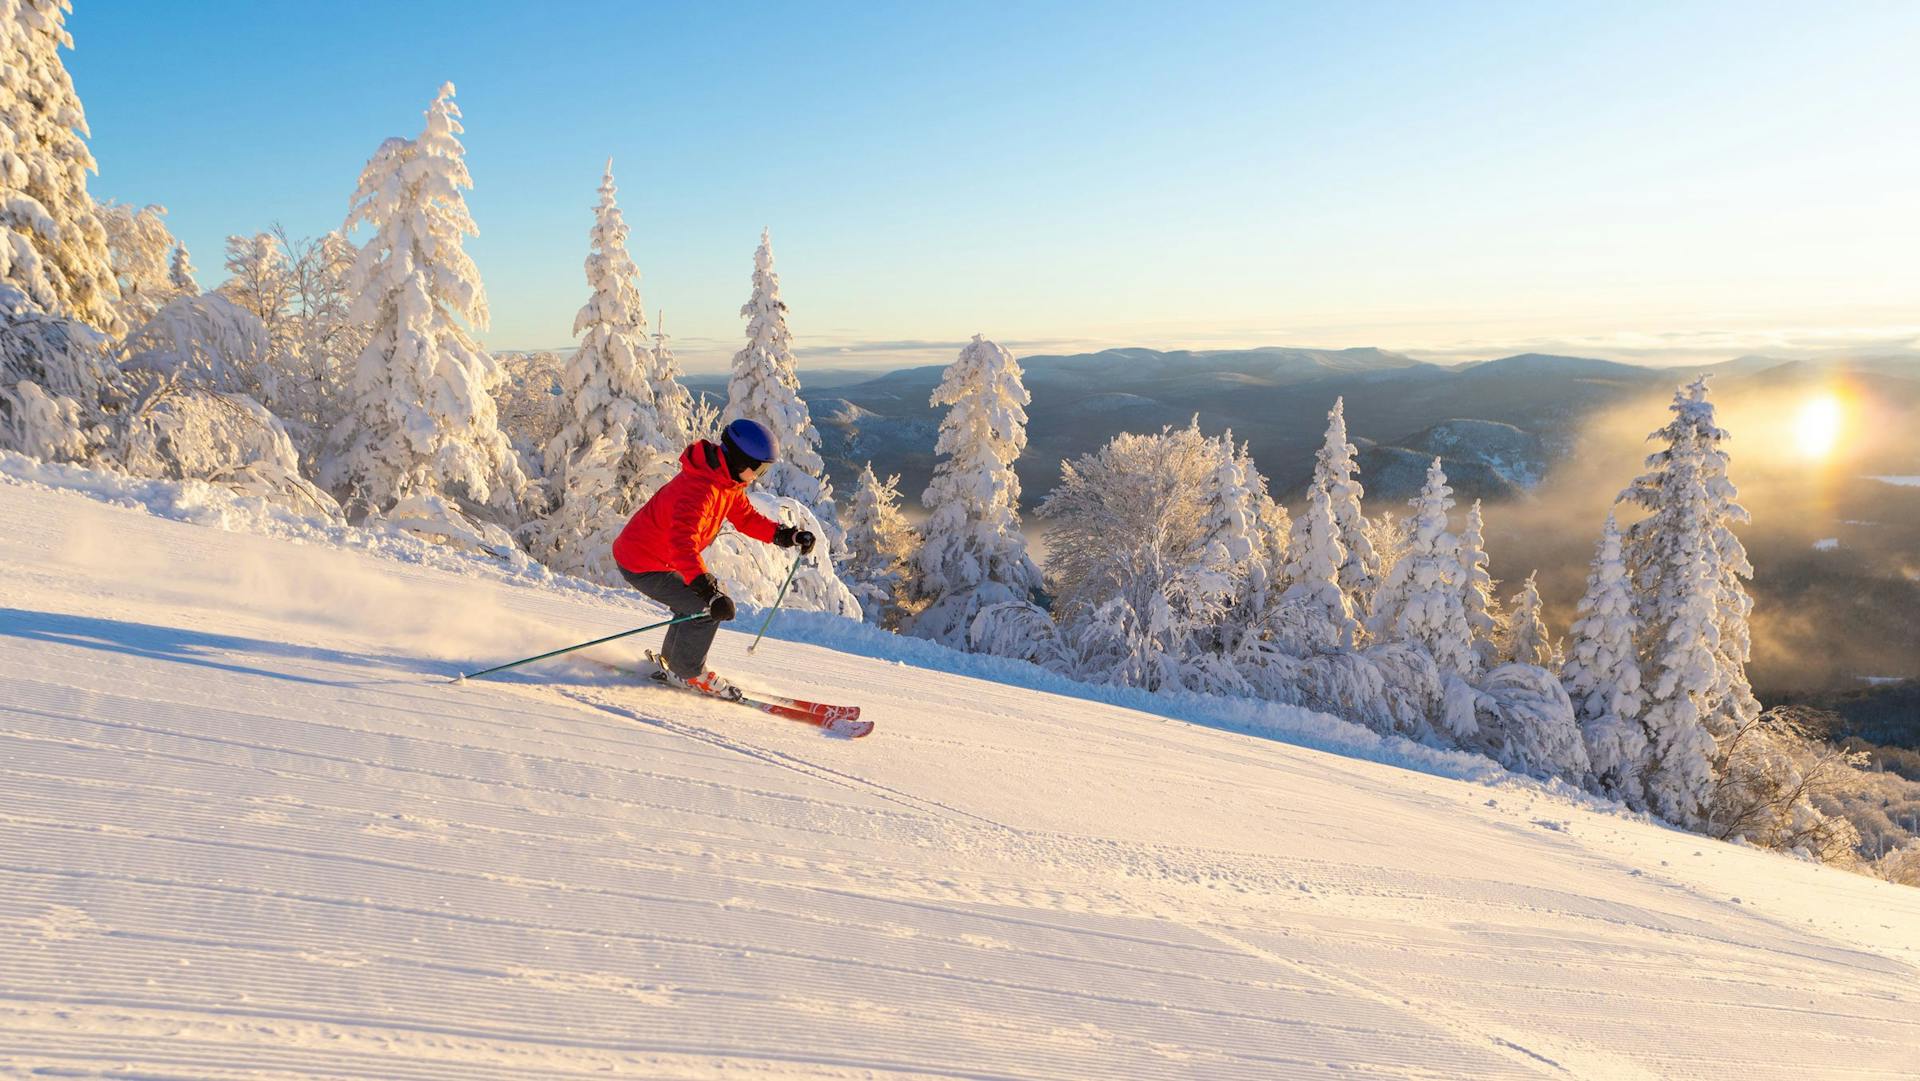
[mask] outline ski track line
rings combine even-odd
[[[968,1081],[1031,1081],[1037,1074],[992,1072],[936,1063],[863,1058],[825,1053],[799,1054],[774,1048],[744,1048],[736,1046],[701,1046],[669,1041],[601,1040],[473,1029],[460,1026],[413,1023],[401,1026],[384,1025],[375,1017],[341,1017],[293,1012],[271,1013],[203,1005],[194,1011],[194,1015],[245,1019],[356,1027],[421,1036],[450,1037],[480,1043],[509,1043],[572,1050],[698,1057],[710,1061],[828,1066],[848,1070],[877,1071],[906,1076],[929,1076]],[[53,1005],[167,1011],[171,1004],[82,997],[62,998],[51,996],[17,995],[15,1002]],[[116,1071],[114,1078],[149,1078],[157,1075]],[[1070,1072],[1051,1075],[1065,1080],[1075,1077]],[[576,1068],[558,1076],[579,1076]],[[464,1070],[466,1063],[446,1063]],[[336,1076],[359,1076],[350,1072]]]
[[[967,916],[1005,926],[1020,925],[1081,936],[1104,937],[1114,941],[1162,950],[1191,951],[1193,947],[1160,939],[1121,935],[1035,920],[1017,920],[999,915],[838,890],[672,867],[666,868],[680,885],[686,878],[709,879],[717,886],[702,896],[652,893],[513,875],[467,871],[257,843],[230,843],[144,831],[126,830],[127,835],[136,839],[332,861],[346,860],[380,868],[508,886],[700,908],[720,907],[735,911],[749,907],[770,917],[816,923],[843,929],[848,923],[800,903],[790,907],[767,907],[750,902],[736,903],[731,895],[740,885],[881,903],[902,903],[951,916]],[[1202,983],[1261,985],[1265,981],[1233,978],[1072,953],[1063,953],[1025,945],[1005,944],[1001,947],[1021,956],[1064,964],[1084,964],[1145,976],[1187,979]],[[51,825],[41,820],[12,817],[3,820],[58,831],[100,832],[98,828]],[[958,946],[979,944],[973,939],[917,931],[914,937]],[[1234,951],[1220,949],[1220,954],[1235,956]]]
[[[1206,1009],[1168,1002],[1164,997],[1145,999],[1133,996],[1090,994],[1070,988],[1001,979],[988,979],[952,973],[852,961],[842,957],[799,954],[804,959],[854,967],[858,970],[904,973],[920,983],[928,979],[954,981],[981,989],[984,1002],[1009,1007],[1005,996],[1010,993],[1022,997],[1040,997],[1028,1007],[1041,1007],[1048,996],[1066,996],[1083,1002],[1081,1008],[1058,1014],[1042,1010],[1042,1016],[1088,1017],[1087,1007],[1099,1004],[1148,1010],[1157,1016],[1185,1014],[1214,1019],[1228,1019],[1241,1028],[1286,1023],[1267,1014],[1248,1014],[1244,1010]],[[1299,1022],[1323,1041],[1338,1030],[1324,1022]],[[1384,1032],[1374,1025],[1355,1031],[1375,1043]],[[572,928],[546,928],[551,934],[584,934]],[[520,921],[488,919],[474,922],[510,926]],[[761,946],[759,952],[793,955],[793,951]],[[428,911],[421,914],[429,918],[448,918],[446,913]],[[618,933],[620,938],[658,937]],[[912,994],[911,984],[896,993]],[[697,941],[693,944],[711,947],[711,943]],[[1395,1034],[1402,1040],[1412,1038],[1407,1034]],[[371,906],[386,910],[395,906]],[[352,903],[333,899],[332,903]]]
[[[624,943],[655,944],[729,955],[766,955],[797,962],[927,980],[951,981],[982,989],[1044,997],[1061,996],[1074,1000],[1131,1008],[1147,1008],[1250,1023],[1338,1028],[1321,1022],[1300,1022],[1237,1010],[1204,1007],[1007,978],[983,976],[858,957],[810,952],[765,942],[728,941],[609,927],[585,928],[376,900],[303,893],[291,890],[236,886],[116,872],[38,868],[0,863],[0,873],[58,881],[103,881],[192,893],[293,902],[342,910],[363,910],[426,921],[502,928],[526,934],[617,940]],[[301,953],[308,949],[275,942],[248,942],[192,936],[115,932],[108,937],[130,941],[141,939],[259,952],[275,956]],[[1149,974],[1224,990],[1302,991],[1299,985],[1264,981],[1234,981],[1176,970],[1145,970]],[[419,967],[468,974],[486,974],[487,969],[420,961]],[[1088,958],[1072,956],[1072,968],[1089,964]],[[1350,1031],[1373,1035],[1378,1030],[1358,1025]]]
[[[924,813],[962,817],[1010,833],[1021,832],[1003,823],[935,800],[911,795],[894,788],[832,768],[794,754],[754,744],[743,738],[725,734],[712,729],[642,714],[632,707],[568,688],[557,688],[560,693],[574,700],[623,718],[689,737],[856,791],[868,791],[888,800]],[[804,723],[783,718],[772,718],[792,724]]]
[[[371,772],[391,772],[465,784],[481,788],[500,788],[585,801],[654,808],[660,805],[626,796],[615,796],[583,788],[566,788],[498,777],[481,776],[309,749],[299,749],[235,737],[197,734],[157,725],[15,706],[10,711],[53,720],[273,755],[354,767]],[[552,761],[530,756],[531,760],[547,766],[621,776],[630,780],[647,778],[697,784],[702,782],[677,775],[651,775],[643,771],[573,760]],[[756,789],[750,793],[756,797],[808,806],[827,806],[842,812],[922,817],[849,804],[829,804],[812,795]],[[741,793],[747,790],[720,782],[706,782],[712,790]],[[337,730],[380,738],[378,734],[343,728]],[[23,733],[29,736],[59,740],[59,735]],[[860,786],[841,783],[837,787],[858,792]],[[482,752],[507,757],[504,752],[486,750]],[[830,777],[817,777],[813,779],[835,783]],[[807,776],[806,770],[794,768],[793,772]],[[904,805],[923,813],[926,809]]]
[[[428,921],[472,922],[517,928],[530,933],[556,933],[603,934],[634,941],[663,943],[727,953],[746,951],[776,953],[805,960],[860,967],[861,961],[836,954],[826,955],[767,945],[759,940],[717,942],[697,936],[631,932],[615,927],[587,930],[503,917],[481,917],[445,909],[341,897],[319,896],[284,889],[239,891],[239,896],[268,896],[348,909],[367,908],[398,913]],[[1083,955],[1062,956],[1066,970],[1100,966],[1202,987],[1256,990],[1291,990],[1264,980],[1238,980],[1145,966],[1105,964]],[[159,889],[233,895],[231,891],[213,884],[119,873],[8,868],[23,876],[53,879],[100,879],[135,882]],[[1025,981],[993,979],[993,985],[1051,994],[1062,989]],[[1004,956],[1009,960],[1050,960],[1034,950],[1010,950]],[[917,975],[940,974],[937,968],[894,965],[889,969]],[[942,944],[928,939],[922,952],[931,957],[938,956]],[[1103,1000],[1141,1004],[1144,1000],[1097,996]],[[895,942],[896,954],[904,943]],[[945,946],[960,945],[950,939]]]
[[[619,803],[659,808],[658,804],[643,803],[584,792],[563,790],[503,782],[495,782],[462,774],[452,774],[424,771],[443,778],[455,778],[479,785],[495,783],[507,783],[511,787],[524,788],[544,792],[558,792],[578,798],[604,800],[613,799]],[[1456,903],[1467,899],[1459,896],[1457,889],[1451,892],[1437,888],[1428,893],[1415,893],[1404,889],[1404,883],[1418,876],[1402,872],[1398,877],[1403,884],[1403,889],[1396,891],[1378,891],[1379,896],[1395,896],[1427,900],[1451,897]],[[1855,959],[1871,962],[1872,967],[1889,966],[1905,971],[1910,971],[1905,966],[1876,954],[1869,954],[1856,951],[1848,951]],[[1702,937],[1727,944],[1766,949],[1773,948],[1756,942],[1731,939],[1719,934],[1704,933]],[[212,740],[215,742],[231,742],[250,749],[263,749],[300,757],[301,753],[280,748],[235,741]],[[340,759],[372,769],[393,769],[406,770],[406,768],[360,759]],[[184,739],[204,738],[187,736],[170,730],[152,729],[136,725],[120,725],[124,727],[148,731],[159,731]],[[104,722],[68,715],[56,715],[63,719],[92,724],[106,724],[113,727],[114,722]],[[1605,919],[1605,917],[1594,917],[1591,913],[1571,912],[1561,909],[1538,910],[1548,911],[1565,916],[1579,916]],[[1495,902],[1497,908],[1522,907],[1503,899]],[[1630,921],[1613,920],[1627,926],[1643,929],[1646,925]],[[328,757],[305,751],[307,757]],[[777,798],[797,798],[786,794],[775,794]],[[616,714],[625,717],[629,715],[623,710],[615,710]],[[1457,887],[1461,880],[1442,883]],[[1659,929],[1671,932],[1676,930],[1670,926]],[[1822,940],[1821,945],[1833,948]],[[755,824],[778,824],[760,822]],[[1502,887],[1509,891],[1511,887]],[[1804,957],[1798,954],[1788,955]]]
[[[604,760],[586,761],[542,753],[527,744],[525,737],[532,735],[537,739],[548,734],[540,727],[527,727],[522,716],[512,720],[482,721],[502,730],[503,735],[518,737],[511,745],[497,747],[439,741],[423,735],[416,739],[422,746],[435,748],[443,753],[451,751],[493,754],[511,758],[519,762],[532,761],[546,764],[571,766],[588,769],[611,770]],[[390,738],[394,735],[356,726],[323,724],[306,717],[281,717],[268,714],[251,713],[237,716],[256,721],[265,717],[309,731],[329,731],[351,735]],[[153,692],[160,688],[150,688],[138,697],[125,696],[126,701],[150,706],[159,703],[185,708],[191,707],[202,713],[210,709],[202,704],[173,701]],[[606,733],[617,730],[604,725],[589,727],[583,731],[565,734],[607,742],[622,750],[632,750],[629,743],[608,738]],[[578,710],[555,710],[552,718],[578,722],[580,715]],[[721,742],[707,741],[713,745],[737,752],[741,749]],[[312,754],[311,750],[297,750],[290,748],[276,748],[294,754]],[[379,705],[378,701],[363,703],[350,701],[342,704],[352,706]],[[541,694],[533,699],[545,703],[552,703],[554,698]],[[423,696],[423,701],[445,702],[441,696]],[[608,711],[628,716],[626,709],[616,707]],[[26,680],[49,688],[61,685],[30,680]],[[472,719],[464,714],[453,714],[465,724]],[[359,760],[364,766],[383,764],[370,760]],[[441,730],[420,725],[423,733]],[[242,744],[257,749],[269,749],[257,744]],[[514,684],[496,684],[499,688],[518,686]],[[786,794],[782,794],[789,798],[807,798]],[[390,722],[395,715],[386,713]],[[649,773],[642,770],[631,770],[636,773]],[[684,775],[671,775],[677,779]],[[185,733],[173,733],[184,737]]]

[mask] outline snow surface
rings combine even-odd
[[[619,684],[592,665],[559,661],[453,686],[452,673],[635,625],[654,613],[622,594],[342,527],[302,527],[268,505],[6,458],[0,478],[0,1076],[490,1078],[589,1076],[825,1078],[1728,1077],[1911,1077],[1920,1050],[1920,891],[1669,830],[1585,798],[1295,709],[1084,687],[1010,661],[961,655],[814,614],[789,620],[749,659],[750,618],[718,637],[718,665],[749,685],[863,704],[879,731],[857,743],[717,703]]]
[[[1880,475],[1867,478],[1891,485],[1909,487],[1920,487],[1920,475]]]
[[[1825,551],[1830,551],[1837,550],[1841,544],[1838,538],[1833,538],[1823,538],[1814,541],[1812,546],[1814,550]]]

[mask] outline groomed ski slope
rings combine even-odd
[[[1920,892],[1674,832],[1530,782],[1475,783],[1091,701],[778,638],[746,658],[744,633],[722,633],[716,662],[747,685],[862,705],[879,730],[857,743],[727,705],[612,682],[590,665],[547,663],[498,682],[444,683],[450,674],[641,623],[654,613],[636,602],[406,548],[357,552],[308,537],[222,531],[0,477],[0,1076],[155,1078],[1197,1078],[1896,1078],[1920,1073]],[[1366,740],[1336,721],[1302,714],[1292,722],[1323,744]],[[1434,756],[1439,772],[1472,772],[1458,757]]]

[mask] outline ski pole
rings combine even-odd
[[[804,556],[800,553],[794,560],[772,607],[769,611],[766,619],[747,651],[750,655],[754,652],[759,642],[769,628],[790,585]]]
[[[626,631],[499,665],[476,672],[459,675],[447,682],[456,683],[501,671],[555,656],[575,651],[647,631],[706,617],[707,612],[699,612]]]

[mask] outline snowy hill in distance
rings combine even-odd
[[[642,623],[657,613],[627,596],[378,534],[305,526],[200,488],[112,478],[6,459],[0,483],[0,1076],[224,1078],[1050,1078],[1898,1078],[1920,1061],[1920,891],[1662,828],[1591,800],[1299,710],[1082,687],[1014,663],[957,654],[826,619],[787,618],[752,658],[738,629],[721,633],[717,662],[747,685],[861,703],[879,731],[855,743],[722,704],[622,684],[595,666],[562,660],[455,687],[450,673]],[[99,499],[36,484],[31,476],[94,489]]]

